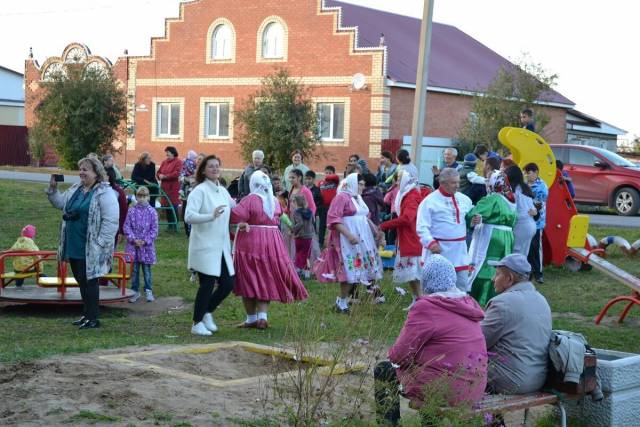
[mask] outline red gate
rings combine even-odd
[[[0,165],[25,166],[30,165],[30,159],[27,138],[27,128],[24,126],[18,126],[0,125]]]

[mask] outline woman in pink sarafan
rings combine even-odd
[[[350,292],[355,285],[360,284],[368,285],[372,282],[382,278],[382,263],[377,251],[376,234],[381,234],[368,218],[369,210],[361,196],[365,181],[359,179],[359,174],[352,173],[340,183],[336,197],[332,200],[327,216],[327,227],[330,231],[328,245],[314,265],[314,273],[318,281],[327,283],[339,281],[341,286],[340,295],[336,301],[336,311],[340,313],[348,313],[349,309],[347,300]]]
[[[408,316],[398,338],[389,351],[389,361],[381,362],[374,369],[376,402],[376,411],[379,419],[396,426],[400,417],[399,406],[399,382],[403,387],[403,395],[412,401],[414,407],[421,407],[433,389],[440,391],[451,406],[462,404],[474,405],[482,399],[487,381],[487,354],[485,340],[479,323],[484,317],[483,311],[474,298],[456,288],[457,277],[454,266],[442,255],[433,255],[425,262],[421,283],[425,295],[419,297],[409,311]]]
[[[261,171],[256,171],[250,176],[250,194],[242,199],[240,203],[232,209],[231,222],[238,225],[234,249],[234,266],[236,274],[235,294],[242,297],[247,316],[246,321],[239,327],[263,329],[267,328],[267,312],[270,301],[278,301],[285,303],[306,299],[308,294],[299,278],[292,261],[287,252],[278,226],[282,210],[274,195],[269,177]]]

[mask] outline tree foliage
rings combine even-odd
[[[307,88],[291,77],[286,69],[281,69],[264,78],[260,89],[253,94],[244,102],[242,110],[234,112],[243,129],[240,139],[243,157],[247,162],[251,161],[252,152],[259,149],[263,151],[265,155],[264,163],[277,170],[282,170],[290,163],[291,153],[294,149],[300,150],[306,158],[315,156],[319,140],[316,112]]]
[[[63,73],[57,73],[51,76],[51,80],[46,83],[46,94],[36,109],[36,138],[45,139],[46,143],[52,147],[60,157],[60,164],[66,168],[77,168],[76,162],[91,152],[106,153],[118,152],[112,143],[119,137],[119,129],[126,116],[126,96],[124,91],[119,88],[112,74],[98,69],[85,69],[80,66],[68,65]]]
[[[498,148],[499,143],[497,137],[499,130],[506,126],[520,127],[519,113],[526,108],[531,108],[535,113],[536,132],[544,135],[544,128],[550,121],[549,117],[542,109],[536,109],[536,102],[548,100],[551,95],[551,89],[555,86],[558,76],[547,71],[541,64],[533,62],[525,56],[514,65],[510,65],[500,69],[484,93],[475,95],[472,104],[472,113],[464,123],[457,136],[457,142],[463,152],[470,152],[477,144],[484,144],[494,149]]]
[[[46,147],[48,139],[45,131],[43,127],[40,123],[36,123],[35,125],[29,129],[28,138],[29,154],[33,163],[37,166],[40,166],[46,155]]]

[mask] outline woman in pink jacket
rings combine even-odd
[[[456,273],[452,264],[440,255],[433,255],[426,261],[421,280],[423,290],[426,295],[419,297],[409,311],[407,319],[396,342],[389,351],[389,361],[379,363],[374,370],[375,383],[376,411],[380,420],[396,425],[400,417],[399,406],[399,383],[403,386],[403,395],[412,401],[412,406],[419,407],[430,397],[423,394],[430,383],[438,390],[443,390],[449,405],[453,406],[465,403],[472,405],[481,400],[487,383],[487,356],[485,340],[479,323],[484,317],[483,311],[474,299],[456,288]]]

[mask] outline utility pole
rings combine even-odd
[[[433,9],[435,0],[424,0],[424,6],[420,38],[418,65],[414,102],[413,120],[411,141],[412,147],[412,158],[420,174],[421,166],[421,158],[422,140],[425,133],[425,121],[427,98],[428,76],[428,65],[430,56],[431,44],[432,25]]]

